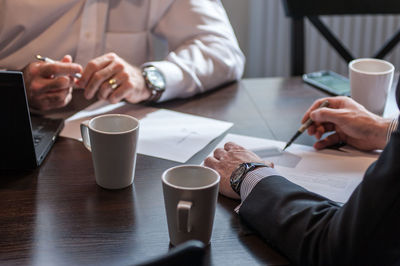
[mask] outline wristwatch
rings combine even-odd
[[[233,190],[240,196],[240,190],[241,184],[243,180],[247,173],[257,168],[258,167],[270,167],[262,163],[248,162],[250,163],[243,163],[238,166],[238,168],[233,171],[231,176],[230,179],[230,183]]]
[[[155,102],[160,98],[162,94],[165,90],[166,84],[165,78],[163,74],[157,68],[153,66],[147,66],[142,69],[142,74],[144,78],[147,89],[149,90],[151,94],[149,98],[145,101],[148,102]]]

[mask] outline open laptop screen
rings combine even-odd
[[[0,71],[0,86],[1,96],[0,113],[2,117],[0,136],[3,148],[1,148],[0,169],[24,169],[36,167],[36,158],[31,127],[30,117],[22,73],[18,72],[4,71]]]
[[[51,119],[40,116],[30,116],[22,72],[0,71],[0,90],[2,98],[2,102],[0,108],[2,119],[0,135],[2,143],[2,148],[0,154],[0,169],[33,169],[40,165],[46,156],[63,126],[63,119]]]

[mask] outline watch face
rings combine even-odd
[[[159,71],[155,70],[147,70],[146,74],[149,81],[154,87],[156,89],[160,90],[164,90],[165,86],[165,82],[164,77]]]

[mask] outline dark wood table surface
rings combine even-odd
[[[170,248],[160,177],[163,171],[179,163],[138,154],[134,185],[125,189],[112,191],[103,189],[96,185],[90,152],[78,141],[60,137],[57,141],[40,168],[30,172],[0,172],[0,264],[47,265],[129,265],[144,261],[167,252]],[[232,122],[234,126],[227,132],[287,141],[298,128],[303,114],[315,99],[326,95],[322,92],[303,83],[300,78],[264,78],[245,80],[187,100],[176,100],[154,106]],[[207,248],[206,263],[212,265],[279,265],[288,263],[286,259],[266,244],[259,236],[248,229],[233,211],[238,202],[220,196],[218,200],[211,243]],[[220,136],[186,163],[199,164],[214,148],[224,136]],[[77,92],[69,107],[70,111],[77,111],[82,94]],[[311,145],[315,140],[304,133],[296,142]]]

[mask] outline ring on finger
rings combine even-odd
[[[117,80],[114,78],[112,78],[108,80],[109,86],[110,84],[111,89],[115,90],[119,85],[117,84]]]

